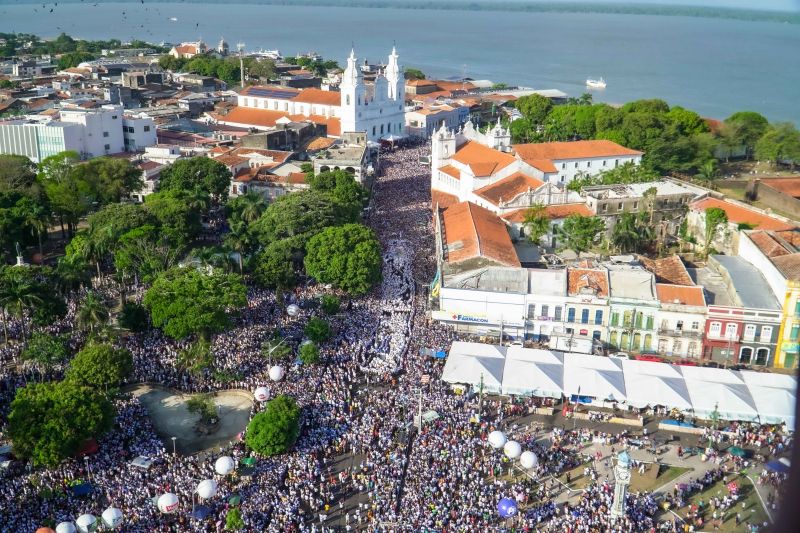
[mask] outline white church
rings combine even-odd
[[[405,83],[403,71],[398,62],[398,54],[393,46],[386,65],[377,75],[373,83],[366,84],[354,50],[350,52],[338,91],[329,91],[312,88],[302,89],[274,86],[250,86],[240,91],[237,98],[237,107],[224,115],[212,115],[217,122],[266,130],[291,122],[310,121],[325,125],[329,137],[338,137],[347,132],[365,132],[368,140],[375,141],[392,136],[402,136],[405,132]]]

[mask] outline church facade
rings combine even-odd
[[[329,91],[312,88],[300,89],[272,86],[256,86],[244,88],[237,97],[237,107],[224,117],[216,117],[220,122],[243,125],[264,129],[269,129],[283,123],[307,120],[327,126],[328,136],[339,137],[346,132],[364,132],[368,140],[375,141],[392,136],[405,135],[405,84],[403,71],[398,62],[398,55],[393,47],[386,65],[377,75],[373,83],[365,82],[355,51],[351,49],[338,91]]]

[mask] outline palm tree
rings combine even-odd
[[[241,220],[249,224],[255,222],[261,215],[267,207],[267,203],[263,196],[255,192],[251,191],[240,197],[239,201],[240,207],[239,216]]]
[[[701,180],[709,182],[715,180],[719,175],[719,169],[716,160],[710,159],[700,166],[696,175]]]
[[[207,193],[198,188],[185,192],[185,201],[187,206],[194,211],[197,211],[205,213],[210,209],[211,199]]]
[[[55,281],[59,292],[63,297],[71,292],[80,288],[90,282],[90,276],[88,272],[88,266],[81,258],[68,259],[62,256],[58,261],[55,270]]]
[[[46,235],[50,220],[50,216],[47,210],[39,204],[34,204],[25,214],[25,225],[29,227],[36,236],[38,240],[38,245],[39,253],[43,262],[44,258],[42,240],[43,235]]]
[[[252,237],[245,222],[241,221],[231,225],[229,233],[226,234],[224,241],[226,246],[238,254],[238,265],[241,274],[243,271],[243,256],[245,252],[250,249],[252,241]]]
[[[44,303],[42,299],[37,292],[36,285],[20,276],[12,275],[6,278],[0,289],[0,304],[3,310],[3,318],[5,341],[7,345],[8,339],[6,320],[7,315],[10,314],[19,318],[21,322],[21,330],[23,342],[26,338],[25,324],[24,320],[26,311]]]
[[[93,335],[95,326],[103,326],[109,321],[109,311],[102,299],[94,293],[90,291],[82,302],[76,316],[77,325],[82,329],[89,329],[91,335]]]
[[[633,252],[637,251],[641,238],[641,228],[637,227],[635,217],[629,213],[624,213],[619,219],[614,227],[611,240],[621,253],[629,252]]]

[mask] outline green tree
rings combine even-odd
[[[261,285],[268,288],[289,289],[295,286],[297,282],[294,264],[295,251],[292,245],[292,240],[285,239],[271,243],[255,257],[255,265],[253,269],[253,275],[256,281]]]
[[[76,51],[76,52],[65,53],[59,57],[57,63],[59,70],[64,70],[68,68],[76,67],[81,63],[94,60],[96,57],[93,53]]]
[[[281,360],[288,359],[292,354],[292,349],[280,336],[276,335],[263,343],[261,347],[261,353],[264,358],[268,359]]]
[[[143,302],[150,312],[153,325],[163,330],[165,334],[176,339],[181,339],[193,334],[199,334],[206,339],[212,333],[221,331],[230,325],[230,314],[246,305],[246,289],[239,275],[214,272],[208,274],[193,268],[174,268],[159,275],[144,296]]]
[[[61,224],[63,234],[65,223],[72,234],[80,218],[88,213],[96,199],[89,183],[79,179],[74,170],[79,161],[79,155],[73,151],[67,151],[45,158],[39,165],[39,180],[43,185],[46,194],[54,213],[58,218]]]
[[[788,162],[793,169],[800,159],[800,131],[792,124],[787,122],[785,123],[780,123],[770,126],[756,144],[755,152],[758,159],[771,161],[776,166],[783,162]]]
[[[652,240],[652,232],[642,219],[631,213],[623,213],[619,217],[615,226],[612,232],[611,241],[618,249],[622,253],[634,252],[638,253],[645,244]]]
[[[261,455],[272,456],[286,453],[295,445],[299,432],[299,424],[300,410],[293,398],[285,395],[278,395],[267,403],[265,410],[255,415],[248,425],[245,441],[248,447]]]
[[[319,349],[315,343],[308,341],[310,342],[303,343],[300,347],[298,355],[303,364],[308,365],[312,365],[316,364],[320,362],[320,354]]]
[[[535,204],[525,212],[523,225],[528,233],[528,237],[532,243],[539,245],[541,240],[548,232],[550,228],[550,219],[547,215],[545,206],[539,204]]]
[[[230,225],[229,231],[225,234],[224,241],[225,246],[236,254],[240,274],[243,273],[243,268],[244,256],[250,252],[254,247],[256,243],[255,239],[246,222],[242,221],[237,221]]]
[[[16,456],[25,459],[31,459],[36,466],[56,467],[63,460],[74,455],[83,443],[90,438],[96,438],[111,429],[115,415],[113,406],[102,393],[91,387],[83,387],[70,382],[30,384],[17,390],[8,418],[8,433]]]
[[[109,344],[101,343],[90,343],[75,355],[70,363],[65,375],[65,380],[80,385],[98,388],[106,390],[110,387],[117,387],[133,370],[133,359],[129,350],[116,348]]]
[[[681,133],[685,135],[692,135],[710,131],[706,122],[697,112],[691,111],[679,106],[675,106],[669,110],[666,115],[678,128]]]
[[[252,59],[249,62],[246,58],[245,63],[246,75],[251,78],[257,78],[263,81],[267,81],[276,78],[275,62],[268,59],[262,59],[258,60]]]
[[[144,283],[151,283],[157,275],[177,265],[179,258],[182,253],[182,247],[171,245],[167,237],[163,236],[155,226],[145,225],[129,231],[119,238],[114,254],[114,263],[117,271],[125,276],[137,275]]]
[[[747,111],[741,111],[733,114],[724,121],[725,129],[729,136],[729,143],[732,148],[743,146],[746,150],[747,157],[751,158],[757,143],[767,130],[769,126],[767,119],[757,112]]]
[[[382,260],[380,246],[376,236],[372,230],[360,224],[345,224],[347,225],[327,228],[313,237],[308,241],[305,262],[306,272],[322,283],[329,283],[351,294],[365,294],[376,282],[380,281]]]
[[[197,188],[210,196],[223,201],[227,199],[231,178],[231,173],[223,164],[205,156],[199,156],[185,159],[180,159],[162,171],[160,175],[159,186],[159,191],[168,191],[172,190],[187,192]]]
[[[598,217],[590,217],[579,215],[570,215],[565,220],[563,224],[558,230],[559,239],[562,243],[564,248],[572,249],[577,252],[587,251],[602,238],[605,227],[604,221]]]
[[[145,196],[145,209],[156,218],[162,235],[167,238],[170,243],[177,247],[186,246],[198,236],[201,230],[201,215],[199,210],[188,203],[188,196],[178,191],[166,191]]]
[[[34,332],[23,350],[21,354],[21,359],[25,361],[29,361],[36,365],[40,371],[47,371],[57,364],[65,361],[69,355],[69,351],[65,337],[42,332]]]
[[[109,253],[113,251],[122,235],[141,226],[157,224],[156,218],[141,204],[125,203],[109,203],[87,217],[88,229],[87,236],[94,244]]]
[[[76,323],[78,327],[84,330],[89,330],[91,335],[95,334],[95,329],[103,327],[108,323],[110,315],[107,305],[97,293],[89,292],[81,303],[75,317]]]
[[[0,193],[17,192],[30,197],[38,197],[40,193],[40,187],[36,180],[35,166],[29,158],[20,155],[0,154]]]
[[[189,412],[199,416],[201,423],[208,424],[217,418],[217,411],[212,395],[208,393],[194,394],[188,399],[186,405]]]
[[[198,376],[213,366],[214,358],[210,342],[204,339],[200,338],[178,353],[177,362],[180,369],[187,370],[192,374]]]
[[[321,307],[326,314],[330,315],[334,315],[338,313],[340,309],[340,299],[334,295],[326,294],[321,297]]]
[[[723,209],[715,207],[705,209],[704,245],[704,249],[706,258],[709,255],[713,242],[728,222],[728,218],[727,214]]]
[[[524,118],[528,120],[534,125],[544,124],[545,120],[553,108],[552,101],[548,98],[535,93],[527,96],[523,96],[516,100],[515,104],[517,109],[521,112]]]
[[[35,282],[18,272],[14,272],[11,267],[4,267],[0,272],[2,276],[0,286],[0,305],[2,309],[5,343],[8,344],[8,333],[7,324],[9,315],[22,318],[26,312],[38,306],[43,303],[41,292]],[[21,333],[24,341],[26,333],[24,319],[21,323],[22,328]]]
[[[331,336],[332,332],[329,324],[326,320],[316,317],[312,317],[305,326],[304,331],[306,337],[316,343],[321,343],[327,341]]]
[[[226,512],[225,525],[225,530],[237,531],[243,529],[246,525],[244,521],[241,516],[241,511],[239,507],[233,507]]]
[[[718,178],[719,176],[719,168],[717,163],[715,159],[710,159],[703,164],[698,171],[696,175],[697,178],[703,181],[710,182]]]
[[[78,165],[74,168],[75,178],[80,182],[87,184],[97,202],[103,204],[118,202],[128,197],[131,193],[139,191],[145,186],[142,177],[142,172],[126,159],[106,157],[98,157]]]
[[[54,279],[56,290],[62,297],[89,284],[91,277],[89,273],[89,267],[87,263],[79,257],[63,257],[59,258],[56,266]]]
[[[229,200],[226,207],[228,214],[228,218],[229,222],[243,221],[248,224],[255,222],[263,213],[267,207],[267,203],[263,196],[256,192],[251,191],[245,194]]]
[[[123,329],[135,332],[142,332],[147,330],[149,326],[149,319],[147,311],[142,305],[134,302],[126,301],[122,307],[118,317],[118,325]]]
[[[416,68],[406,68],[404,71],[404,79],[409,80],[425,80],[426,78],[425,74],[420,70]]]

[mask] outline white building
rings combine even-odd
[[[454,104],[433,104],[418,106],[405,112],[406,133],[413,136],[429,138],[443,125],[450,130],[456,130],[466,123],[469,119],[469,107]]]
[[[405,131],[404,101],[405,91],[403,73],[397,62],[398,56],[394,48],[384,70],[376,76],[374,83],[366,84],[353,50],[348,58],[338,92],[313,88],[301,89],[273,86],[256,86],[244,88],[237,97],[237,106],[225,115],[211,114],[212,118],[221,123],[245,126],[268,130],[290,122],[309,121],[326,126],[328,136],[338,137],[347,132],[365,132],[369,141],[376,141],[388,135],[403,135]]]
[[[79,108],[62,109],[59,116],[63,122],[80,124],[83,128],[82,147],[79,151],[83,159],[118,153],[126,151],[122,129],[123,119],[123,107],[116,105],[104,105],[98,108],[89,109]]]
[[[79,152],[83,149],[83,128],[78,124],[55,121],[43,123],[27,120],[0,121],[0,154],[12,154],[25,156],[37,163],[48,157],[63,151],[68,150]]]
[[[157,145],[157,139],[156,128],[153,120],[145,114],[125,114],[123,117],[123,134],[125,151],[132,152],[138,151],[147,147]]]

